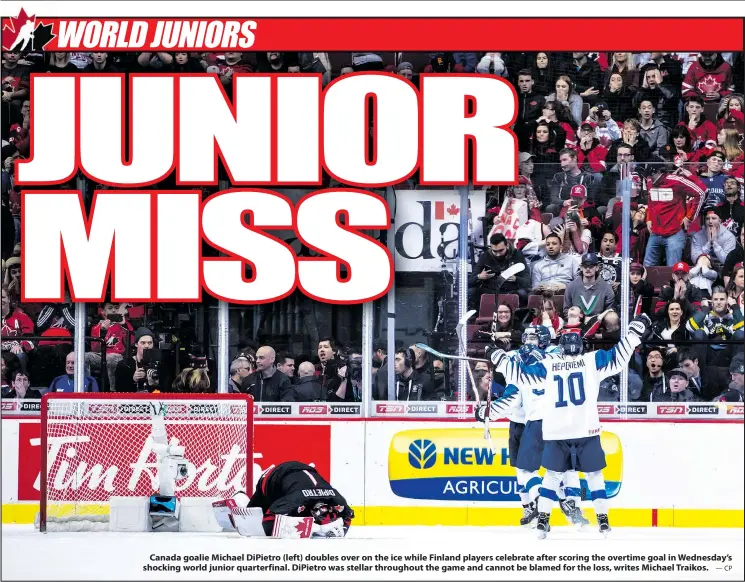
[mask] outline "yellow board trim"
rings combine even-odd
[[[354,507],[355,515],[353,525],[380,526],[425,526],[430,525],[453,526],[515,526],[523,515],[520,508],[457,507],[383,506],[361,507]],[[699,528],[744,528],[745,510],[677,509],[658,509],[657,514],[657,527]],[[641,509],[611,508],[608,513],[611,524],[615,527],[653,527],[653,509]],[[10,503],[2,505],[2,524],[32,524],[38,509],[38,503]],[[558,525],[563,525],[566,519],[557,507],[552,514],[552,522]],[[593,524],[596,518],[591,508],[584,508],[585,515]]]

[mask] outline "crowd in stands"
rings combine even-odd
[[[516,350],[528,325],[545,325],[555,340],[566,329],[580,329],[589,348],[610,347],[619,337],[622,308],[631,316],[645,311],[654,318],[653,336],[638,353],[629,373],[629,398],[636,401],[743,401],[743,226],[745,222],[743,199],[745,112],[742,53],[301,53],[72,53],[26,54],[4,52],[2,70],[2,282],[3,394],[30,397],[28,359],[39,361],[38,351],[52,353],[67,374],[48,373],[52,390],[67,390],[74,364],[68,364],[70,341],[75,323],[71,304],[20,304],[20,197],[13,178],[13,159],[30,155],[28,75],[32,72],[100,72],[180,71],[216,73],[229,92],[235,72],[321,72],[325,85],[337,76],[356,71],[385,70],[417,82],[419,73],[485,73],[498,75],[516,87],[518,114],[513,128],[519,149],[519,185],[487,188],[485,218],[486,248],[475,262],[469,279],[468,301],[479,314],[469,327],[469,352],[478,356],[491,341]],[[359,400],[362,356],[358,345],[339,348],[328,338],[318,343],[316,356],[295,357],[263,344],[241,350],[230,365],[230,390],[249,392],[259,401]],[[202,367],[188,367],[177,375],[147,357],[156,334],[136,324],[129,305],[102,304],[86,332],[97,339],[86,353],[86,387],[124,392],[146,390],[215,391],[214,378]],[[373,395],[376,399],[433,400],[456,398],[456,392],[445,379],[445,366],[414,347],[397,349],[391,395],[386,374],[386,349],[376,344]],[[631,254],[629,304],[622,305],[621,251],[626,236]],[[618,378],[611,378],[601,389],[602,400],[619,400]],[[622,229],[624,191],[631,192],[630,232]],[[518,262],[526,266],[520,274],[503,279],[499,274]],[[476,380],[480,389],[497,380],[479,368]],[[23,336],[57,338],[34,341]]]

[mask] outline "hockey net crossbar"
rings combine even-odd
[[[245,491],[253,486],[253,402],[250,396],[242,394],[140,394],[52,393],[41,398],[41,441],[42,457],[40,487],[40,511],[36,523],[41,531],[105,531],[108,527],[110,497],[146,497],[158,492],[156,455],[152,452],[152,419],[156,416],[163,417],[169,444],[185,447],[184,455],[190,466],[190,477],[176,481],[176,496],[183,497],[227,498],[239,491]]]

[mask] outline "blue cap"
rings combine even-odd
[[[599,261],[596,253],[592,252],[589,252],[582,255],[581,261],[581,265],[597,265]]]

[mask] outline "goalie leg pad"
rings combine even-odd
[[[151,531],[151,522],[149,513],[150,505],[150,501],[149,497],[126,497],[112,496],[109,502],[109,531],[122,532],[147,532]]]
[[[255,507],[232,507],[230,511],[230,519],[236,529],[241,536],[250,537],[264,537],[267,535],[263,523],[264,516],[261,508]]]

